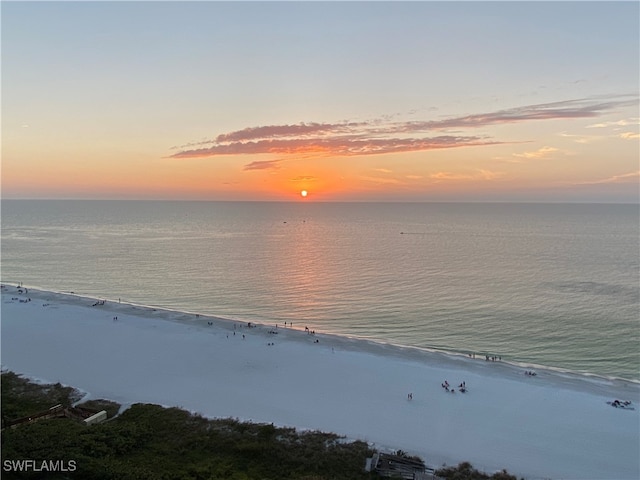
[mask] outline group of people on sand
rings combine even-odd
[[[11,301],[19,301],[21,303],[27,303],[31,301],[31,298],[23,299],[18,298],[20,297],[12,297]]]
[[[632,402],[627,400],[628,401],[621,401],[617,399],[609,403],[614,407],[619,408],[628,408],[631,406]]]
[[[31,301],[31,298],[23,299],[18,298],[20,297],[12,297],[11,300],[14,301],[18,301],[21,303],[26,303]],[[20,294],[28,294],[28,289],[26,288],[23,289],[20,281],[20,285],[17,288],[17,292]],[[5,290],[8,288],[4,285],[2,285],[2,289]]]
[[[441,385],[443,389],[444,389],[448,392],[455,393],[455,388],[451,387],[446,379]],[[467,390],[465,381],[464,381],[458,385],[458,388],[461,393],[466,393]]]
[[[533,371],[526,371],[525,370],[524,375],[529,376],[537,376],[537,373]]]
[[[455,393],[455,388],[450,385],[446,379],[441,385],[444,390],[451,393]],[[467,389],[465,380],[458,385],[458,390],[462,393],[466,393]],[[413,398],[413,393],[408,393],[407,398],[407,400],[412,400]]]

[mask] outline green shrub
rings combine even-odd
[[[164,408],[158,405],[136,404],[111,420],[97,425],[86,426],[74,420],[60,418],[39,421],[2,431],[2,459],[34,459],[75,460],[77,471],[60,476],[52,475],[44,478],[63,478],[95,480],[174,480],[178,479],[227,480],[353,480],[375,478],[363,470],[365,459],[373,453],[364,442],[344,443],[337,435],[318,432],[297,433],[293,428],[280,428],[270,424],[243,423],[233,419],[210,420],[177,408]],[[51,392],[58,389],[39,388],[34,390],[19,380],[20,388],[3,389],[3,415],[7,404],[16,412],[32,413],[35,405],[38,411],[50,407],[52,402]],[[12,476],[5,473],[2,478],[43,479],[43,473]],[[85,404],[88,408],[101,409],[102,403],[94,401]],[[66,391],[65,403],[73,400],[73,389]],[[9,381],[14,382],[17,376],[12,376]]]
[[[455,467],[448,467],[440,469],[435,472],[437,476],[450,480],[518,480],[515,476],[511,475],[505,470],[496,473],[490,476],[487,474],[477,470],[468,462],[464,462]]]

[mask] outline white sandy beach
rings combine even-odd
[[[126,404],[145,402],[180,407],[210,417],[228,417],[338,433],[349,438],[365,440],[382,449],[401,449],[421,456],[431,467],[468,461],[487,473],[504,468],[524,478],[581,479],[640,479],[640,387],[635,383],[536,369],[536,377],[524,376],[525,367],[405,348],[304,331],[304,325],[259,325],[252,329],[242,323],[109,301],[92,307],[96,299],[33,290],[20,294],[14,285],[2,288],[2,367],[33,378],[70,385],[84,390],[93,398],[107,398]],[[468,393],[447,393],[440,385],[446,380],[454,387],[464,381]],[[616,399],[632,401],[636,410],[616,409],[605,402]]]

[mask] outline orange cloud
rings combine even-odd
[[[507,143],[473,135],[426,135],[427,133],[455,128],[478,128],[490,125],[540,120],[595,117],[618,108],[637,105],[637,95],[622,95],[609,98],[598,97],[524,106],[485,113],[427,121],[392,122],[390,117],[361,122],[321,123],[305,123],[251,127],[218,135],[213,139],[183,145],[180,152],[173,154],[170,158],[194,158],[230,155],[275,154],[283,155],[342,156],[360,156],[423,151],[438,149],[493,145]],[[275,168],[276,163],[253,162],[245,167],[246,170]]]
[[[196,158],[227,155],[245,155],[269,153],[283,155],[306,154],[344,156],[377,155],[382,154],[420,151],[467,146],[492,145],[502,142],[487,141],[475,136],[452,136],[448,135],[429,138],[391,138],[387,139],[367,138],[347,138],[343,137],[302,139],[297,138],[283,139],[275,139],[217,144],[207,148],[184,151],[170,156],[174,158]]]
[[[270,170],[279,168],[279,163],[283,160],[267,160],[265,161],[255,161],[248,164],[244,166],[244,170]]]

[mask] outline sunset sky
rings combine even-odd
[[[320,3],[298,2],[113,2],[2,2],[2,198],[69,198],[338,201],[501,201],[638,202],[640,173],[639,76],[640,69],[639,2],[334,2]]]

